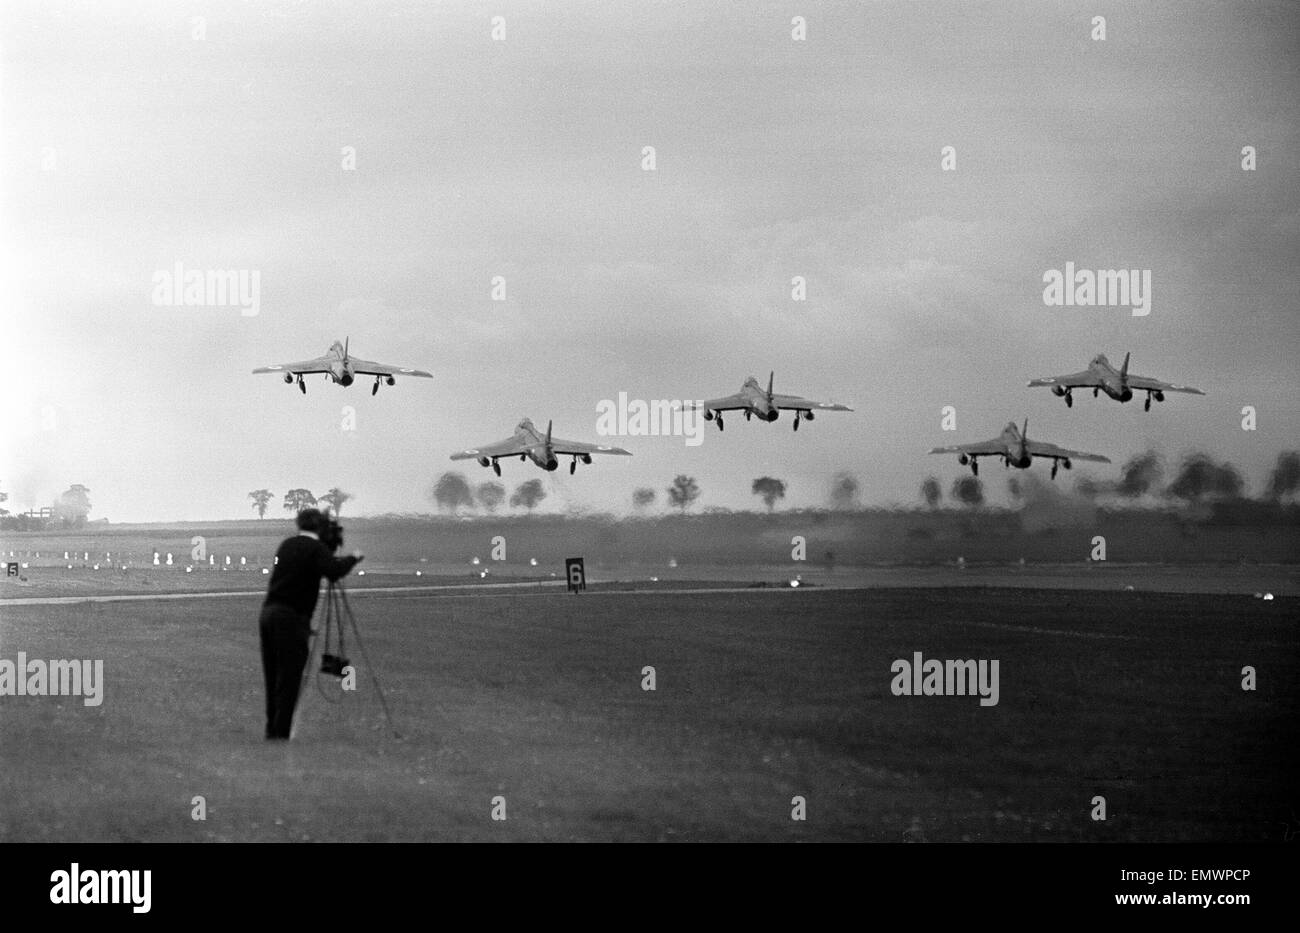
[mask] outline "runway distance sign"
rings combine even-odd
[[[584,558],[579,557],[565,559],[567,586],[569,591],[576,593],[586,589]]]

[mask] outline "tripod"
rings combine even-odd
[[[390,713],[382,687],[368,656],[344,588],[340,581],[328,581],[323,620],[322,659],[320,673],[343,676],[343,668],[349,664],[344,655],[345,621],[350,627],[366,668],[370,673],[384,714],[394,738],[400,738]],[[311,659],[314,653],[317,632],[313,629],[311,642],[299,689],[300,700],[312,671]],[[331,652],[332,638],[337,633],[337,654]],[[294,726],[297,721],[297,709],[295,709]]]

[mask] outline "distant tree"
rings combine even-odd
[[[694,478],[679,473],[675,478],[672,485],[666,489],[671,505],[680,509],[683,514],[700,495],[700,490]]]
[[[1294,451],[1286,451],[1279,454],[1277,462],[1270,476],[1267,494],[1270,499],[1279,500],[1295,495],[1300,488],[1300,452]]]
[[[1096,481],[1085,476],[1080,476],[1075,480],[1074,489],[1077,494],[1088,499],[1094,499],[1105,491],[1105,487]]]
[[[767,476],[754,479],[751,489],[752,494],[760,495],[770,512],[774,509],[775,502],[785,497],[786,485],[783,481]]]
[[[0,491],[0,502],[4,502],[8,500],[8,493]],[[5,516],[10,514],[8,510],[0,507],[0,516]]]
[[[656,492],[651,488],[643,487],[635,490],[632,495],[634,507],[639,511],[646,509],[654,503],[656,498]]]
[[[320,497],[320,502],[329,506],[336,516],[340,514],[342,506],[346,501],[350,500],[353,496],[337,487],[332,487],[328,492]]]
[[[474,504],[474,499],[468,482],[464,474],[454,471],[448,471],[440,476],[431,492],[431,497],[439,509],[449,511],[454,514],[462,506],[472,508]]]
[[[530,512],[547,496],[540,479],[531,479],[518,486],[512,495],[509,503],[512,508],[522,506]]]
[[[317,506],[317,498],[306,488],[291,489],[284,495],[283,508],[295,516],[301,510]]]
[[[856,507],[859,488],[859,483],[853,475],[847,472],[838,472],[832,481],[831,498],[832,506],[837,509],[851,510]]]
[[[273,497],[273,493],[269,490],[265,489],[259,489],[248,493],[248,497],[254,501],[252,507],[256,510],[260,519],[264,518],[266,512],[268,508],[269,503]]]
[[[950,497],[966,506],[977,507],[984,503],[984,493],[981,481],[976,477],[972,475],[959,477],[954,483],[950,493]]]
[[[1244,484],[1240,473],[1230,463],[1216,464],[1207,454],[1195,453],[1185,459],[1177,476],[1166,491],[1169,496],[1194,502],[1215,498],[1224,499],[1235,499],[1241,496]]]
[[[66,527],[80,527],[85,524],[89,513],[92,507],[88,497],[89,489],[82,484],[74,484],[57,499],[53,505],[52,510],[54,518]]]
[[[1162,459],[1156,451],[1149,450],[1134,457],[1125,463],[1121,470],[1121,478],[1115,489],[1120,495],[1131,498],[1139,497],[1159,487],[1164,471]]]
[[[476,496],[478,501],[488,513],[493,513],[505,499],[506,491],[503,485],[494,481],[487,481],[479,485],[476,489]]]
[[[940,484],[937,478],[930,476],[922,483],[921,489],[921,493],[927,506],[932,509],[937,508],[942,499],[942,492]]]

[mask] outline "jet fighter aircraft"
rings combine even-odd
[[[1009,422],[998,437],[983,443],[935,447],[929,453],[958,453],[961,465],[969,464],[973,474],[978,475],[978,456],[1000,457],[1006,467],[1025,469],[1031,466],[1034,457],[1052,458],[1051,479],[1055,478],[1059,465],[1071,470],[1073,460],[1079,460],[1109,463],[1109,459],[1104,456],[1065,449],[1052,444],[1027,440],[1027,418],[1022,429],[1018,429],[1014,422]]]
[[[552,436],[552,422],[548,422],[548,428],[544,436],[536,429],[530,419],[524,418],[518,425],[513,436],[505,440],[479,448],[470,448],[452,455],[451,460],[476,459],[481,466],[492,468],[497,476],[501,476],[500,459],[518,456],[521,461],[531,460],[538,466],[547,471],[555,471],[558,466],[557,456],[572,456],[569,473],[574,474],[578,462],[591,464],[591,454],[631,455],[628,451],[618,447],[562,440]]]
[[[1122,403],[1129,401],[1133,396],[1134,390],[1147,392],[1144,409],[1149,412],[1153,397],[1156,402],[1164,401],[1164,392],[1180,392],[1203,395],[1203,391],[1195,388],[1167,383],[1152,378],[1127,374],[1130,353],[1126,353],[1122,366],[1118,371],[1110,364],[1105,355],[1098,355],[1091,360],[1087,370],[1064,376],[1035,378],[1026,383],[1030,387],[1051,386],[1054,395],[1064,398],[1068,407],[1072,407],[1072,388],[1092,388],[1094,398],[1102,390],[1110,397]]]
[[[351,357],[348,348],[348,337],[344,343],[334,342],[326,355],[307,361],[266,366],[254,369],[253,374],[272,373],[283,373],[284,382],[291,384],[296,380],[301,391],[306,394],[305,374],[325,373],[331,381],[344,387],[351,386],[356,375],[375,375],[375,381],[372,390],[372,395],[376,394],[382,381],[394,386],[396,375],[430,377],[431,373],[417,369],[392,366]]]
[[[747,421],[756,416],[761,420],[770,422],[777,421],[781,409],[795,411],[793,430],[797,431],[801,420],[814,421],[814,411],[852,411],[852,409],[839,403],[819,402],[792,395],[773,394],[774,373],[771,373],[766,392],[753,376],[748,377],[737,394],[705,401],[699,407],[703,408],[705,421],[715,420],[720,431],[724,429],[723,411],[742,410]]]

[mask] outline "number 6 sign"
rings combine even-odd
[[[583,557],[566,559],[566,568],[567,586],[570,591],[576,593],[586,589],[585,570]]]

